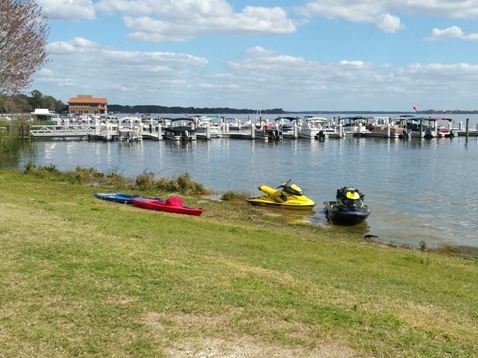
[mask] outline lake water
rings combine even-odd
[[[409,140],[361,138],[329,139],[325,141],[284,139],[278,142],[253,141],[221,138],[208,141],[181,143],[170,141],[117,142],[55,141],[35,142],[35,157],[22,156],[18,164],[21,169],[30,159],[37,165],[54,165],[61,170],[69,170],[77,166],[94,168],[103,172],[115,172],[127,177],[135,177],[144,172],[151,172],[160,177],[170,177],[186,172],[190,173],[194,180],[219,193],[230,190],[247,192],[251,196],[260,194],[256,187],[262,183],[274,187],[289,179],[301,187],[305,194],[316,201],[315,213],[304,219],[329,230],[335,230],[375,235],[383,242],[416,247],[423,241],[430,247],[441,245],[450,245],[473,250],[478,249],[478,200],[477,196],[478,138],[455,137],[429,140],[414,138]],[[366,223],[352,227],[338,227],[326,223],[322,201],[334,199],[336,188],[346,185],[357,187],[365,194],[365,200],[372,212]],[[456,116],[456,122],[465,120],[468,116]],[[474,129],[477,121],[470,119],[470,128]],[[284,217],[282,212],[277,219]]]

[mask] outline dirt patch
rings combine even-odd
[[[326,342],[315,344],[316,348],[302,347],[284,347],[261,341],[258,337],[238,336],[227,317],[203,317],[195,315],[174,315],[151,313],[144,317],[142,321],[152,327],[156,334],[162,337],[163,344],[168,347],[161,351],[166,357],[183,358],[310,358],[318,357],[323,358],[354,358],[363,357],[363,355],[352,349],[342,342]],[[217,338],[218,333],[228,337],[227,339]]]
[[[273,358],[311,358],[315,357],[332,358],[353,358],[362,357],[352,350],[347,348],[327,344],[317,349],[310,350],[298,348],[285,348],[255,343],[252,339],[243,338],[232,341],[226,341],[218,339],[205,338],[203,339],[189,339],[172,348],[166,349],[164,353],[169,357],[184,358],[260,358],[266,357]]]

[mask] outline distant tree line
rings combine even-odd
[[[58,100],[51,96],[44,96],[39,90],[35,90],[30,93],[30,96],[23,94],[18,94],[9,96],[5,95],[0,95],[0,113],[26,113],[33,112],[37,108],[46,108],[56,113],[63,113],[68,110],[68,106],[60,100]]]
[[[439,110],[427,109],[429,110],[424,110],[419,112],[419,113],[424,114],[478,114],[478,110]]]
[[[212,108],[206,107],[202,108],[194,107],[167,106],[151,105],[136,105],[132,106],[124,105],[112,104],[108,106],[108,112],[123,113],[161,113],[184,114],[222,114],[226,113],[231,114],[256,114],[258,110],[248,109],[240,109],[225,107],[216,107]],[[261,110],[261,113],[266,114],[282,114],[286,112],[281,108]]]
[[[22,94],[10,95],[0,94],[0,114],[13,113],[28,113],[33,111],[37,108],[45,108],[57,113],[68,113],[68,105],[58,100],[51,96],[43,95],[39,90],[34,90],[29,94]],[[166,106],[152,105],[136,105],[132,106],[128,105],[112,104],[108,106],[108,112],[123,113],[160,113],[185,114],[257,114],[257,110],[253,109],[241,109],[226,107],[205,107],[201,108],[197,107]],[[382,114],[391,113],[416,113],[414,112],[390,111],[365,111],[361,110],[351,111],[333,111],[319,110],[287,111],[281,108],[267,109],[261,110],[261,114],[265,115],[272,114],[276,115],[287,114],[291,115],[300,113],[341,114],[371,114],[378,113]],[[438,110],[429,109],[420,111],[417,115],[430,114],[478,114],[478,110]]]
[[[35,90],[30,93],[30,97],[26,94],[18,94],[9,96],[7,95],[0,95],[0,113],[28,113],[33,111],[37,108],[45,108],[57,113],[62,113],[67,111],[67,105],[60,100],[56,100],[53,96],[44,96],[39,90]]]

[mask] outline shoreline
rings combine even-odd
[[[476,260],[373,243],[354,236],[327,232],[309,225],[289,224],[264,215],[242,202],[215,202],[190,194],[181,194],[186,205],[204,207],[204,214],[199,217],[156,212],[97,199],[92,193],[100,187],[85,184],[96,172],[87,170],[59,173],[52,168],[29,174],[1,170],[0,258],[0,269],[4,291],[2,302],[3,329],[0,350],[10,356],[74,356],[80,354],[91,356],[191,357],[213,352],[218,356],[242,355],[246,356],[301,357],[319,356],[335,352],[335,356],[473,356],[478,354],[476,313],[478,284]],[[108,185],[112,192],[120,189],[111,181]],[[154,190],[159,197],[171,194]]]

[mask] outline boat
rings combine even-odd
[[[430,118],[420,117],[416,117],[408,115],[406,116],[400,116],[405,123],[404,126],[409,137],[428,138],[436,138],[437,134],[432,126],[432,121],[430,121]]]
[[[266,141],[277,141],[283,139],[282,132],[280,128],[276,128],[275,124],[271,123],[268,119],[263,119],[261,116],[256,122],[256,124],[251,129],[255,128],[254,137],[256,139],[262,139]]]
[[[301,125],[301,121],[299,117],[287,117],[281,116],[275,119],[274,128],[278,129],[282,135],[283,138],[290,138],[294,139],[298,138],[298,132]]]
[[[452,124],[453,120],[451,118],[441,117],[432,117],[428,119],[430,123],[433,123],[433,127],[437,134],[437,137],[441,138],[445,137],[447,138],[451,138],[455,136],[455,133],[452,128]]]
[[[221,137],[222,131],[220,124],[221,120],[218,116],[214,116],[191,115],[187,117],[194,120],[195,126],[195,132],[197,139],[204,139],[208,140],[213,138],[217,138]]]
[[[364,199],[364,194],[354,187],[342,187],[337,189],[336,197],[336,201],[324,201],[324,207],[325,215],[330,222],[334,224],[345,225],[353,225],[358,224],[366,220],[370,213],[368,206],[364,204],[363,197]]]
[[[133,204],[133,198],[140,198],[140,196],[136,194],[132,195],[124,193],[105,193],[95,192],[93,193],[95,197],[103,200],[126,204]],[[153,198],[156,200],[162,200],[159,198]]]
[[[275,189],[266,185],[261,185],[257,188],[267,195],[252,197],[245,200],[252,205],[260,205],[296,209],[310,209],[315,206],[315,202],[311,199],[304,195],[300,187],[295,184],[290,184],[291,180],[290,178],[288,181],[280,185]]]
[[[343,125],[342,126],[344,135],[348,136],[350,135],[354,135],[370,132],[366,127],[367,122],[368,118],[361,116],[348,116],[346,117],[338,117],[339,124]]]
[[[128,204],[133,204],[132,199],[135,197],[139,197],[139,195],[131,195],[123,193],[105,193],[95,192],[93,193],[95,197],[100,199],[119,203]]]
[[[250,130],[252,124],[251,123],[250,119],[244,123],[243,123],[237,118],[232,117],[228,117],[224,119],[224,129],[226,132],[231,131]]]
[[[366,126],[367,131],[365,132],[357,133],[356,136],[363,137],[391,138],[399,138],[404,135],[404,131],[407,129],[400,124],[400,119],[396,120],[389,117],[372,117],[368,122]]]
[[[170,121],[170,125],[164,129],[164,138],[166,139],[178,141],[192,141],[196,140],[196,124],[194,118],[183,117],[181,118],[173,118],[169,119]]]
[[[299,128],[298,133],[298,138],[303,138],[312,139],[317,137],[317,140],[319,137],[319,133],[321,133],[321,138],[326,138],[325,126],[327,119],[323,117],[306,116],[301,127]]]
[[[164,201],[155,199],[139,197],[135,197],[131,200],[136,207],[141,208],[158,211],[190,215],[199,216],[203,213],[203,208],[197,208],[184,206],[181,197],[170,197]]]

